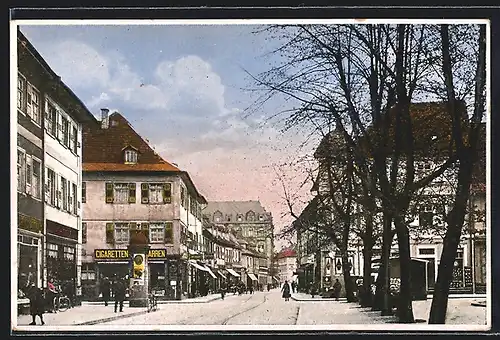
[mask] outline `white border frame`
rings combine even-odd
[[[66,326],[17,326],[17,302],[14,298],[11,302],[11,327],[17,330],[46,331],[94,331],[98,330],[137,331],[166,330],[170,331],[249,330],[271,330],[275,331],[284,330],[309,330],[313,331],[330,330],[341,331],[372,330],[387,331],[389,325],[303,325],[299,326],[287,325],[272,325],[268,326],[256,325],[223,325],[196,325],[186,326],[168,325],[164,326],[158,325],[126,325]],[[215,20],[211,19],[193,20],[138,20],[18,20],[10,22],[10,82],[11,88],[17,88],[17,26],[22,25],[38,26],[55,25],[131,25],[148,25],[152,24],[161,25],[236,25],[289,24],[297,23],[297,19],[231,19]],[[393,24],[407,23],[412,24],[419,24],[432,22],[436,24],[486,24],[487,30],[486,62],[488,66],[486,72],[486,85],[487,89],[486,104],[487,144],[486,151],[487,155],[486,166],[486,203],[487,217],[491,214],[491,193],[490,189],[491,177],[491,152],[490,148],[491,136],[491,93],[490,89],[491,83],[490,61],[491,27],[489,20],[483,19],[340,19],[300,19],[302,24],[338,24],[342,23],[361,24],[385,24],[389,21]],[[392,330],[466,331],[485,331],[491,328],[492,277],[491,270],[491,219],[487,219],[486,230],[488,236],[486,242],[487,261],[489,265],[487,269],[487,307],[486,325],[454,325],[390,324]],[[17,241],[17,188],[13,191],[11,185],[11,240]],[[17,147],[17,119],[10,119],[11,150]],[[11,152],[11,183],[16,179],[15,175],[17,170],[17,153]],[[12,268],[17,268],[17,247],[11,247],[11,262]],[[15,94],[11,99],[11,117],[17,114],[17,102]],[[11,296],[17,296],[16,280],[13,275],[11,281]]]

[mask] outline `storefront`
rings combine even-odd
[[[147,255],[148,259],[148,274],[149,290],[154,292],[160,299],[176,299],[180,294],[177,283],[178,281],[178,256],[172,255],[168,255],[166,249],[150,249]],[[95,272],[88,265],[84,265],[82,269],[82,281],[86,283],[87,291],[91,290],[91,279],[95,280],[93,292],[94,296],[99,294],[99,286],[102,279],[106,277],[112,280],[119,278],[123,278],[130,274],[130,255],[127,249],[94,249]]]
[[[77,287],[78,282],[77,259],[76,252],[78,240],[78,230],[48,219],[46,222],[46,259],[47,281],[59,285],[64,294],[65,294],[77,304],[80,300],[81,296],[77,296],[80,287]]]
[[[32,283],[39,287],[42,287],[42,236],[43,226],[42,221],[22,214],[18,214],[18,225],[17,248],[17,262],[18,288],[24,291],[27,286]]]

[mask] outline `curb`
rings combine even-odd
[[[486,302],[471,302],[471,306],[482,307],[486,307]]]
[[[295,301],[308,301],[315,302],[317,301],[322,302],[326,301],[341,302],[347,302],[347,299],[343,298],[341,298],[338,300],[337,300],[333,298],[299,298],[292,296],[291,295],[291,299]]]
[[[88,325],[94,325],[98,324],[117,320],[140,315],[151,313],[146,310],[142,310],[144,311],[140,311],[128,314],[123,315],[119,315],[102,319],[93,320],[77,324],[76,323],[77,326]]]
[[[220,300],[222,298],[218,297],[216,297],[211,299],[205,300],[201,300],[195,301],[187,299],[183,300],[161,300],[157,301],[158,305],[167,304],[189,304],[204,303],[208,303],[216,300]],[[104,302],[96,301],[83,301],[81,305],[84,306],[104,306]],[[124,306],[126,306],[129,304],[125,301]],[[111,302],[108,306],[112,305],[112,303]]]

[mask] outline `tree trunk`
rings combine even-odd
[[[355,300],[353,285],[353,284],[350,273],[351,267],[348,260],[348,255],[347,251],[343,251],[342,254],[342,261],[343,275],[347,301],[350,302],[354,302]]]
[[[393,238],[393,234],[391,229],[392,223],[392,216],[384,211],[383,222],[383,235],[381,263],[377,280],[377,292],[379,296],[376,295],[375,300],[376,304],[374,307],[375,310],[380,310],[384,316],[387,315],[392,315],[392,309],[389,302],[390,271],[389,262],[391,247]]]
[[[370,214],[366,214],[366,227],[364,236],[363,241],[363,283],[360,294],[360,305],[363,307],[367,307],[372,305],[371,292],[371,278],[372,268],[371,268],[373,253],[373,216]]]
[[[459,243],[465,218],[472,175],[472,163],[466,161],[460,163],[458,182],[458,189],[453,207],[448,216],[448,228],[443,243],[443,249],[438,270],[438,275],[434,290],[429,319],[429,324],[444,324],[446,319],[449,291],[450,285],[453,278],[453,269]]]
[[[403,217],[399,216],[395,218],[395,220],[398,242],[400,265],[400,289],[397,307],[397,315],[400,323],[415,323],[412,307],[412,301],[413,301],[411,285],[411,268],[410,245],[408,228],[404,223]]]

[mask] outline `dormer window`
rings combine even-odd
[[[125,163],[131,163],[133,164],[137,163],[137,152],[134,150],[126,150],[125,153]]]
[[[127,164],[136,164],[138,161],[138,153],[137,149],[129,145],[124,148],[123,147],[124,155],[124,163]]]

